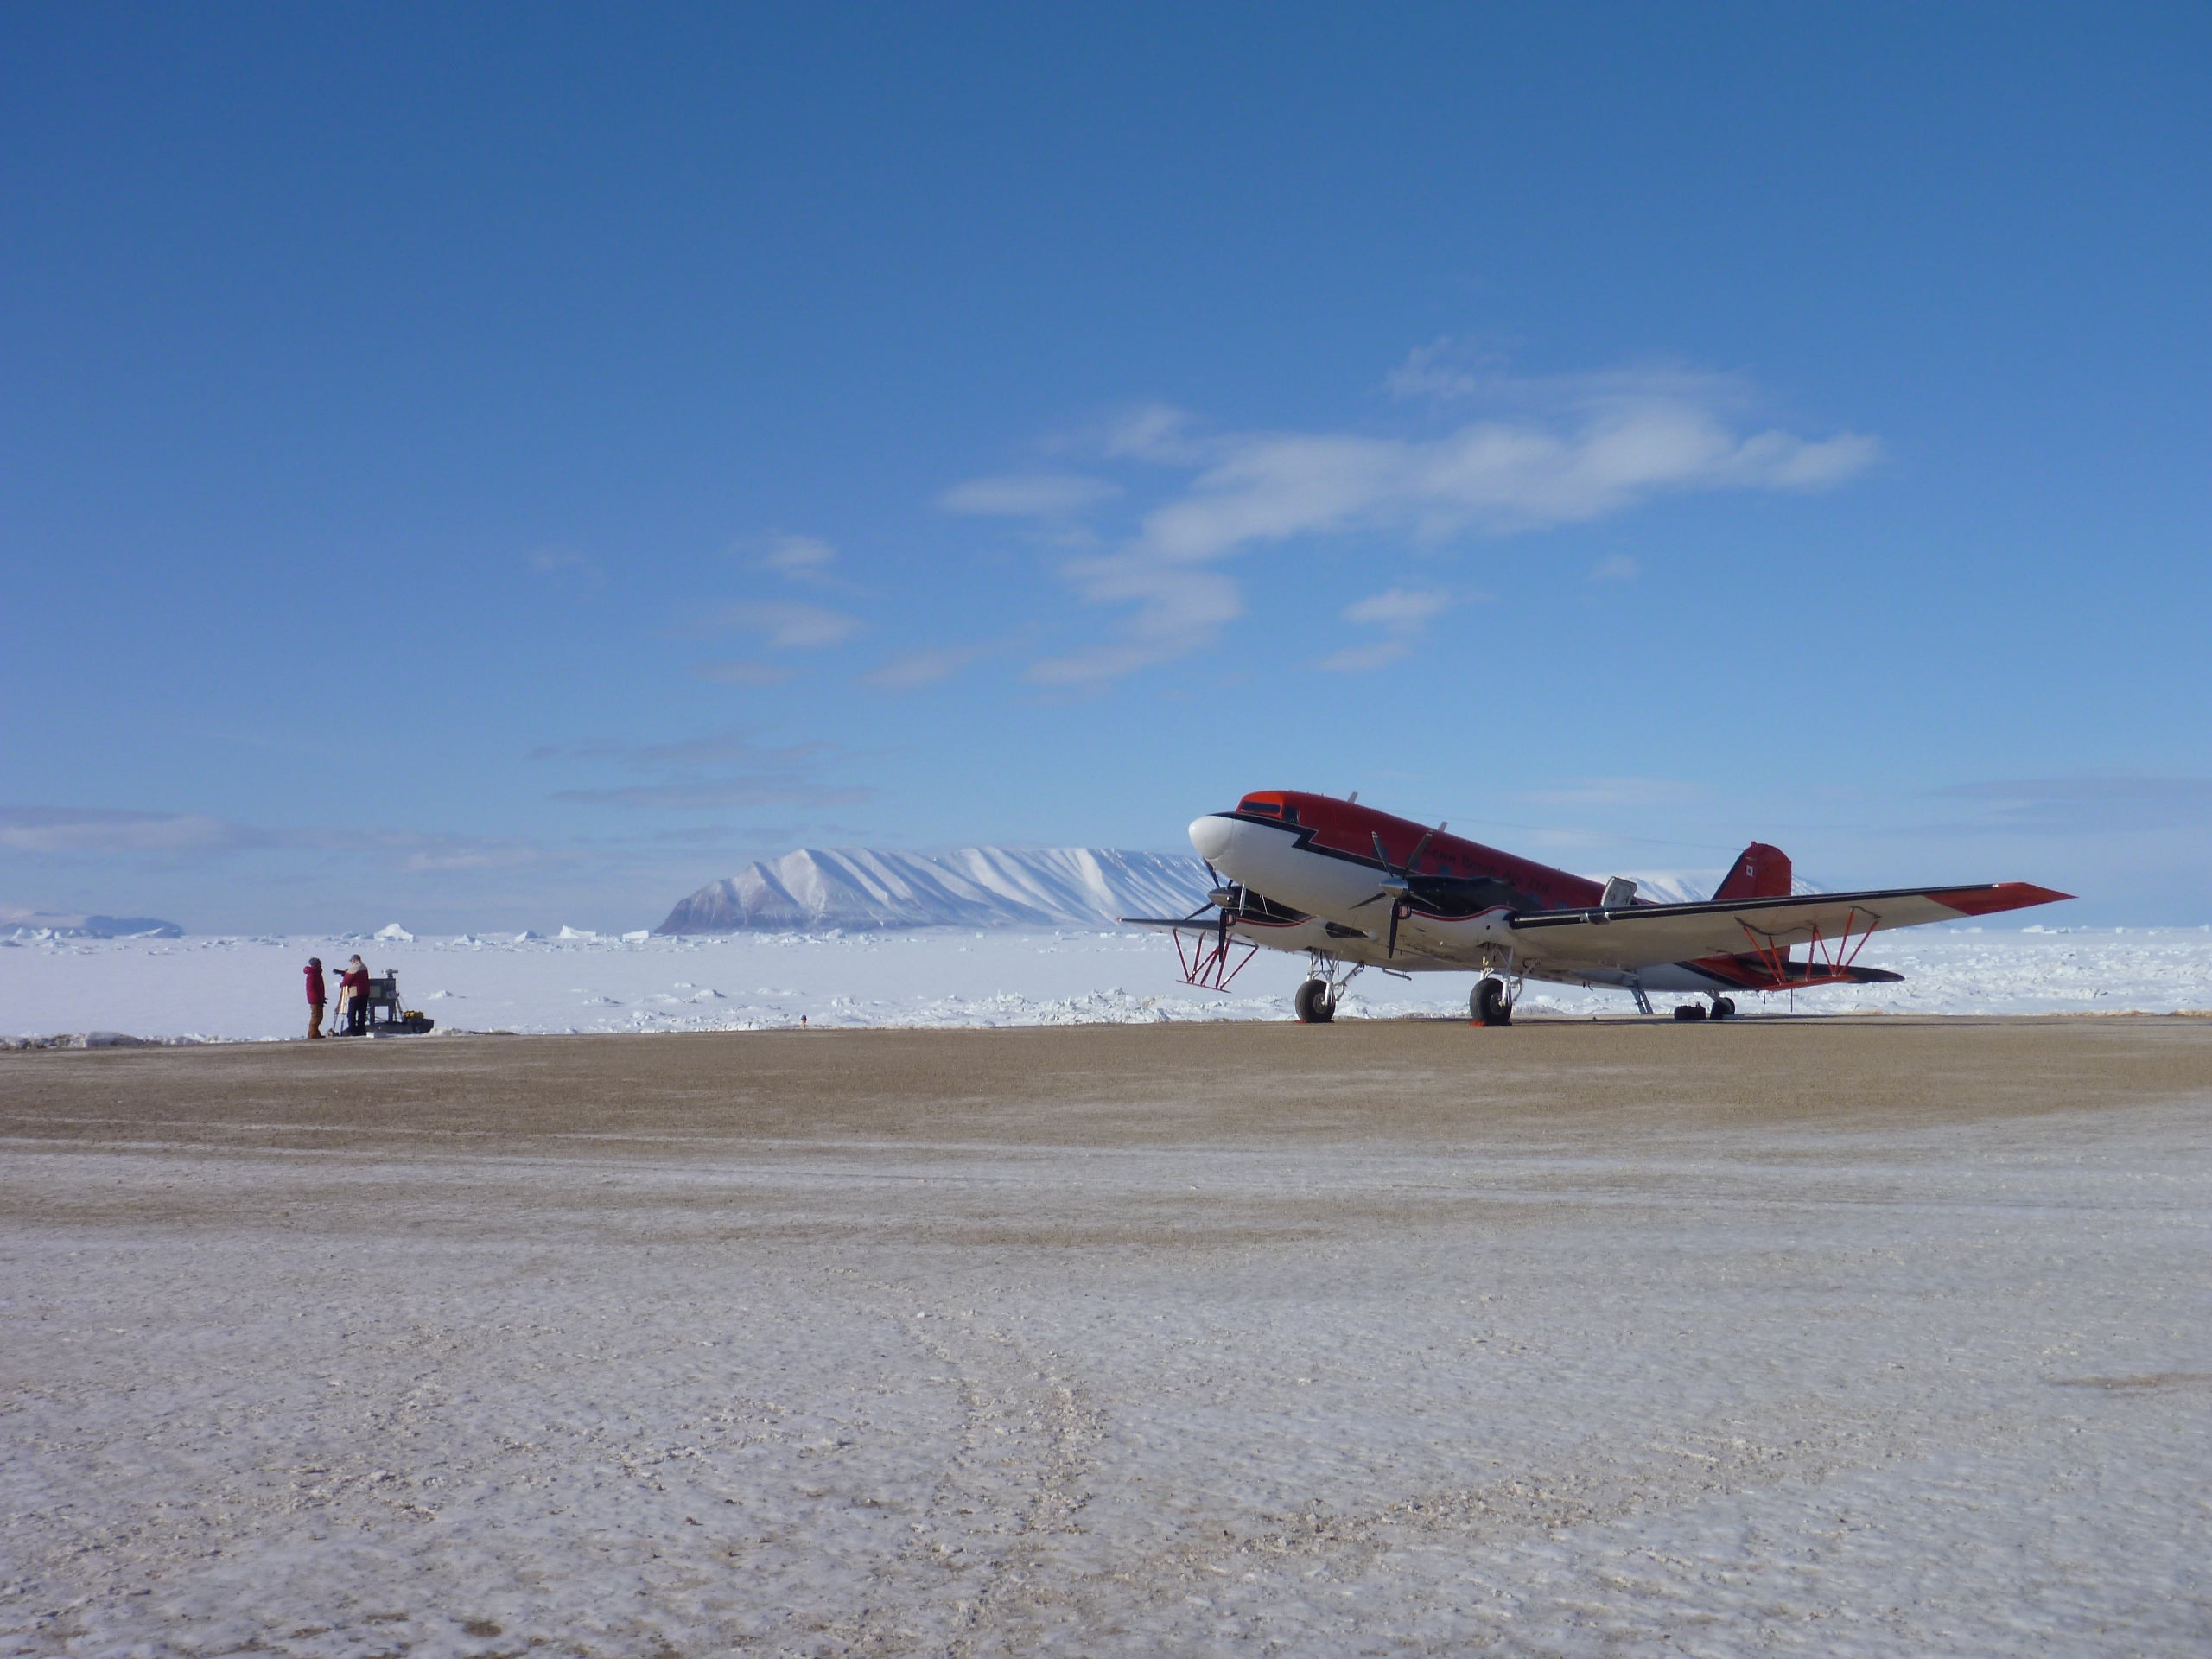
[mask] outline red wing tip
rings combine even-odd
[[[2071,899],[2075,896],[2025,882],[2011,882],[1978,887],[1937,892],[1929,895],[1944,906],[1965,915],[1980,916]]]

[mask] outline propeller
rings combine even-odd
[[[1393,868],[1378,831],[1371,833],[1376,855],[1385,873],[1376,893],[1351,906],[1357,909],[1388,898],[1391,902],[1385,956],[1394,957],[1400,921],[1408,913],[1405,905],[1412,892],[1411,877],[1431,840],[1444,825],[1425,831],[1403,869]]]
[[[1206,902],[1217,909],[1217,950],[1225,952],[1230,928],[1233,920],[1241,916],[1243,906],[1244,890],[1241,883],[1224,880],[1209,861],[1205,861],[1214,885],[1208,893]]]

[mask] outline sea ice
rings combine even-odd
[[[525,1032],[741,1029],[792,1025],[986,1026],[1288,1018],[1304,960],[1262,951],[1221,995],[1180,984],[1173,946],[1163,936],[1130,932],[882,931],[827,936],[763,933],[620,940],[569,931],[562,939],[365,941],[372,969],[398,971],[404,1002],[436,989],[468,1002],[468,1027]],[[188,938],[177,940],[56,938],[0,953],[0,1035],[48,1035],[106,1029],[146,1037],[280,1038],[305,1033],[299,969],[309,955],[346,955],[332,938]],[[1905,973],[1903,984],[1831,988],[1797,994],[1795,1010],[1920,1014],[2171,1013],[2212,1009],[2212,934],[2198,929],[2005,931],[1931,928],[1877,936],[1860,960]],[[1472,973],[1395,978],[1370,969],[1355,981],[1340,1017],[1465,1016]],[[1582,1017],[1630,1012],[1626,995],[1531,983],[1522,1005],[1524,1014]],[[727,983],[756,986],[753,992],[639,1007],[656,994]],[[1738,997],[1746,1014],[1790,1010],[1791,997]]]
[[[1874,1130],[1707,1122],[1672,1108],[1393,1140],[1346,1116],[1343,1134],[1167,1145],[1096,1131],[1077,1144],[574,1138],[557,1152],[435,1135],[395,1150],[21,1141],[1,1149],[0,1316],[9,1400],[0,1423],[0,1648],[9,1654],[702,1653],[1063,1655],[1764,1655],[2200,1656],[2212,1649],[2205,1296],[2212,1177],[2202,1103]]]

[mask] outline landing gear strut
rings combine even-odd
[[[1351,981],[1361,972],[1364,964],[1354,963],[1348,967],[1339,959],[1315,951],[1309,951],[1310,978],[1300,986],[1294,998],[1294,1009],[1299,1021],[1310,1024],[1331,1022]]]
[[[1511,1023],[1512,1003],[1504,982],[1495,976],[1485,976],[1478,982],[1471,998],[1471,1015],[1484,1026],[1503,1026]]]

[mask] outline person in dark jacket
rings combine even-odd
[[[340,980],[342,1011],[346,1017],[347,1034],[363,1034],[366,1029],[370,976],[361,957],[353,956]]]
[[[311,958],[304,969],[306,995],[310,1012],[308,1036],[311,1040],[323,1038],[321,1027],[327,1000],[323,966],[319,957]]]

